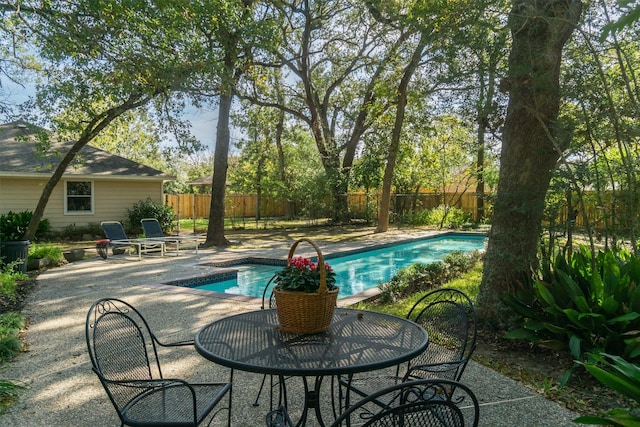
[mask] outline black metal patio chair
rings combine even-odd
[[[459,381],[476,346],[477,316],[472,302],[466,294],[456,289],[448,288],[441,288],[429,292],[416,302],[406,316],[427,330],[429,338],[429,344],[426,350],[406,364],[397,367],[394,374],[384,373],[364,374],[350,378],[340,378],[340,399],[344,401],[345,408],[349,406],[352,392],[361,397],[365,397],[383,388],[409,380],[437,378]]]
[[[440,379],[425,379],[403,382],[381,390],[368,396],[349,408],[333,423],[332,427],[356,425],[366,427],[436,427],[477,427],[479,420],[479,403],[474,393],[467,386],[455,381]]]
[[[275,285],[275,280],[276,276],[274,275],[268,282],[263,291],[261,309],[276,309],[276,301],[273,289]],[[273,409],[274,405],[274,396],[273,389],[279,386],[279,382],[284,379],[275,380],[273,375],[265,374],[264,373],[261,384],[255,399],[253,406],[259,406],[259,400],[268,378],[269,378],[270,394],[270,408]],[[287,390],[280,387],[279,390],[279,404],[283,402],[283,398],[286,402],[285,396],[282,394]]]
[[[143,316],[132,306],[122,300],[111,298],[97,300],[89,309],[86,320],[86,340],[93,370],[101,382],[121,421],[121,425],[138,426],[198,426],[208,417],[212,419],[221,411],[228,410],[227,425],[231,426],[231,393],[233,370],[229,382],[191,383],[181,379],[163,378],[157,347],[193,346],[193,340],[167,344],[160,342],[152,332]],[[213,411],[228,393],[228,407]]]
[[[192,243],[195,247],[195,253],[198,254],[199,242],[199,238],[196,236],[165,236],[162,228],[156,218],[145,218],[140,221],[146,238],[160,241],[167,243],[175,244],[176,250],[176,255],[179,255],[180,251],[180,243]]]
[[[109,241],[109,245],[114,249],[130,249],[135,248],[139,259],[143,253],[160,252],[162,257],[164,256],[165,248],[165,243],[162,241],[151,239],[141,238],[143,239],[132,239],[128,238],[124,229],[121,223],[117,221],[101,221],[101,227],[106,237]]]

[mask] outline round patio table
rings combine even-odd
[[[285,376],[298,376],[303,378],[305,393],[304,407],[301,418],[297,425],[305,425],[308,410],[313,408],[320,425],[324,425],[321,414],[319,394],[322,378],[326,376],[347,375],[390,367],[408,361],[425,350],[428,343],[428,333],[417,324],[406,319],[382,313],[360,310],[336,308],[330,328],[327,332],[308,335],[289,334],[279,329],[276,309],[252,311],[219,319],[201,328],[195,335],[195,347],[202,356],[221,365],[248,372]],[[309,388],[306,377],[316,377],[313,391]]]

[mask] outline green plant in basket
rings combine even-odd
[[[287,264],[282,270],[276,273],[276,288],[281,291],[293,291],[311,293],[317,292],[320,285],[320,268],[319,263],[314,262],[307,258],[300,257],[293,257],[288,259]],[[335,273],[328,263],[324,263],[325,271],[326,284],[329,291],[336,289],[336,284]]]

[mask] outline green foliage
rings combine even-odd
[[[10,211],[6,214],[0,215],[0,240],[11,241],[16,241],[22,239],[33,216],[32,211],[24,211],[15,213]],[[51,227],[49,221],[46,219],[42,219],[39,223],[35,236],[36,240],[43,237],[50,232]]]
[[[521,328],[509,332],[506,337],[517,339],[525,339],[544,347],[569,350],[576,359],[582,360],[586,352],[602,352],[622,356],[631,361],[640,361],[640,289],[637,285],[640,281],[640,259],[623,251],[615,252],[611,250],[601,251],[593,257],[590,250],[583,246],[567,261],[561,255],[557,256],[548,277],[533,283],[532,292],[522,291],[517,297],[507,296],[505,300],[522,318]]]
[[[29,259],[37,259],[41,258],[46,260],[48,265],[57,265],[61,263],[63,256],[62,249],[58,246],[51,244],[34,244],[30,246],[29,255]]]
[[[25,388],[16,384],[15,384],[8,380],[0,379],[0,412],[3,406],[9,405],[17,400],[18,393]]]
[[[280,271],[276,273],[276,285],[279,290],[312,293],[317,292],[320,284],[320,274],[319,265],[303,257],[295,257],[289,259],[287,265]],[[328,290],[332,290],[336,288],[335,281],[335,273],[327,262],[325,264],[325,277]]]
[[[631,28],[635,22],[640,21],[640,5],[635,3],[631,0],[618,0],[618,4],[623,8],[623,12],[616,22],[611,22],[604,26],[602,30],[601,41],[604,41],[610,35],[620,31],[627,27]]]
[[[19,337],[20,330],[24,328],[25,322],[24,317],[17,313],[6,313],[1,315],[0,316],[0,363],[3,363],[15,357],[22,349],[22,343]]]
[[[460,208],[441,205],[430,210],[423,209],[419,210],[410,210],[400,215],[396,218],[396,222],[414,226],[421,226],[426,225],[445,228],[458,229],[472,220],[471,215],[465,212]]]
[[[142,233],[141,220],[145,218],[155,218],[159,223],[163,231],[167,232],[171,230],[175,216],[173,208],[153,201],[148,197],[146,200],[137,202],[132,208],[127,210],[127,223],[129,232],[137,234]]]
[[[412,210],[405,212],[401,214],[396,217],[395,221],[401,224],[405,224],[413,226],[432,225],[430,221],[430,211],[425,209],[421,209],[419,210]]]
[[[419,299],[432,289],[417,292],[409,296],[405,299],[397,301],[392,304],[379,298],[372,300],[364,301],[356,304],[356,308],[382,312],[395,315],[400,317],[404,317]],[[475,302],[477,297],[482,276],[482,271],[483,265],[479,257],[471,270],[452,280],[441,285],[463,291],[466,294]]]
[[[455,229],[461,228],[463,224],[467,223],[471,221],[471,215],[464,212],[461,208],[453,207],[449,207],[441,205],[433,209],[429,212],[428,221],[429,225],[436,225],[440,227]]]
[[[16,296],[16,292],[18,284],[17,281],[26,279],[27,277],[24,273],[14,270],[14,263],[10,263],[3,266],[2,270],[0,270],[0,297],[4,297],[15,301]]]
[[[634,400],[640,405],[640,368],[637,364],[631,363],[618,356],[601,353],[600,354],[592,353],[589,358],[591,361],[583,364],[587,371],[593,375],[596,379],[606,386]],[[602,425],[619,427],[637,427],[640,423],[640,416],[631,412],[628,408],[616,408],[608,411],[601,416],[582,416],[573,421],[577,423],[596,425]]]
[[[440,286],[458,277],[471,270],[480,258],[480,252],[475,251],[471,253],[453,252],[445,257],[442,261],[427,264],[421,263],[416,263],[402,269],[392,277],[390,281],[379,286],[381,290],[380,299],[383,303],[393,302],[407,297],[418,292],[426,290]]]
[[[92,146],[107,151],[136,162],[161,170],[165,166],[160,144],[161,139],[158,130],[150,117],[149,111],[145,109],[137,109],[132,111],[127,111],[113,121],[110,126],[101,131],[92,142]]]

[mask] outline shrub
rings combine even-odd
[[[430,222],[430,211],[425,209],[420,210],[412,210],[408,211],[397,217],[395,221],[398,223],[416,226],[432,225]]]
[[[25,326],[24,317],[17,313],[8,313],[0,315],[0,363],[3,363],[15,357],[22,349],[22,343],[19,337],[20,330]]]
[[[416,263],[400,270],[392,277],[390,281],[379,286],[381,290],[380,299],[382,303],[394,302],[417,292],[437,287],[454,279],[471,270],[476,263],[480,258],[480,252],[476,251],[468,253],[456,251],[449,254],[441,261],[427,264],[423,263]]]
[[[5,297],[12,300],[16,300],[16,292],[18,284],[17,280],[23,280],[29,277],[25,274],[14,270],[13,265],[15,263],[10,263],[3,266],[2,270],[0,270],[0,297]]]
[[[22,239],[33,216],[32,211],[24,211],[15,213],[10,211],[6,214],[0,215],[0,240],[13,241],[21,240]],[[35,241],[43,237],[50,232],[51,228],[49,221],[46,219],[42,219],[39,223],[35,236]]]
[[[156,218],[164,232],[166,232],[171,230],[175,216],[173,208],[162,204],[153,202],[149,197],[146,200],[137,202],[132,208],[127,210],[128,217],[127,222],[128,229],[131,233],[138,234],[142,233],[142,229],[140,221],[145,218]]]
[[[576,359],[581,360],[586,352],[605,353],[622,356],[629,361],[640,361],[640,286],[640,259],[626,252],[601,251],[593,258],[590,249],[583,246],[573,254],[569,263],[561,254],[556,258],[547,277],[533,283],[532,292],[522,290],[517,297],[505,296],[505,300],[521,317],[521,327],[507,333],[508,338],[525,339],[541,346],[557,349],[568,349]]]
[[[609,355],[602,353],[600,354],[590,354],[591,361],[583,364],[588,372],[604,385],[632,399],[640,406],[640,367],[636,364],[630,363],[618,356]],[[636,426],[640,425],[640,417],[627,408],[616,408],[608,411],[601,416],[583,416],[574,420],[574,422],[594,425],[617,426]]]
[[[16,384],[8,380],[0,379],[0,411],[2,411],[4,406],[9,405],[17,400],[20,391],[24,390],[24,387]]]
[[[102,236],[103,232],[100,224],[96,223],[90,223],[86,225],[82,226],[78,226],[74,223],[75,224],[70,224],[64,227],[60,233],[60,237],[67,239],[74,240],[82,240],[85,236],[98,237]]]
[[[457,229],[470,222],[472,219],[471,215],[464,212],[461,208],[453,207],[446,207],[441,205],[429,211],[428,219],[427,220],[429,225],[432,225],[445,228]]]
[[[35,259],[42,258],[46,260],[48,265],[57,265],[61,264],[63,257],[62,249],[56,245],[50,244],[35,244],[31,246],[29,252],[29,259]]]

